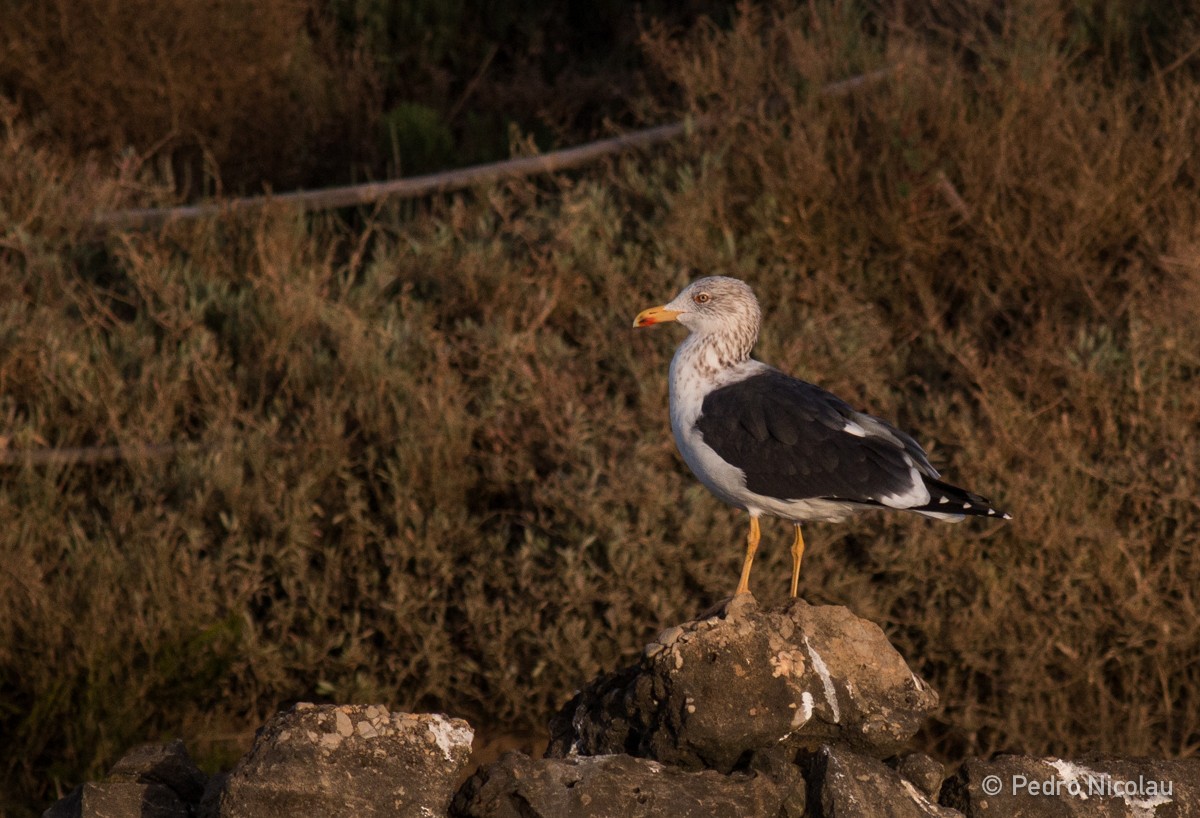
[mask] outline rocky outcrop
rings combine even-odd
[[[601,677],[586,687],[551,721],[550,757],[626,753],[690,769],[733,770],[751,752],[780,746],[796,751],[812,751],[825,744],[840,744],[870,756],[883,758],[901,751],[937,704],[937,694],[912,672],[878,627],[837,606],[814,607],[799,599],[778,610],[762,610],[749,594],[738,596],[710,615],[664,631],[644,651],[639,665]]]
[[[142,818],[190,818],[189,806],[199,802],[206,786],[207,778],[192,761],[181,740],[163,744],[149,744],[134,748],[116,763],[105,780],[83,784],[46,811],[45,818],[101,818],[131,816]]]
[[[948,781],[940,761],[903,750],[938,700],[890,645],[879,628],[838,607],[816,607],[797,600],[779,608],[762,610],[751,596],[740,596],[693,621],[662,631],[633,666],[600,677],[586,686],[552,719],[550,748],[541,760],[513,752],[467,777],[473,732],[467,722],[439,715],[394,713],[381,706],[301,704],[275,716],[260,730],[250,751],[230,772],[207,777],[197,769],[180,742],[136,748],[119,761],[104,780],[81,786],[45,813],[52,818],[302,818],[306,816],[366,816],[411,818],[655,818],[659,816],[737,816],[741,818],[904,818],[1121,816],[1125,818],[1200,818],[1200,761],[1107,760],[1080,762],[1012,756],[967,760]]]
[[[383,706],[323,706],[302,703],[275,717],[260,731],[250,752],[234,767],[216,800],[215,818],[294,818],[307,815],[320,816],[423,818],[445,814],[470,756],[473,731],[465,721],[438,715],[391,713]]]

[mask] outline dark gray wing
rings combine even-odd
[[[884,496],[908,494],[913,485],[912,464],[925,475],[937,477],[922,449],[909,437],[883,421],[853,410],[848,404],[819,387],[772,370],[715,390],[705,398],[696,424],[705,441],[721,458],[745,472],[747,488],[757,494],[783,499],[831,498],[872,504]]]

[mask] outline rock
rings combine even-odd
[[[807,797],[807,783],[793,753],[782,747],[778,747],[755,752],[747,765],[747,770],[756,772],[775,782],[783,797],[777,818],[802,818],[806,815]]]
[[[957,775],[947,781],[943,787],[941,800],[971,816],[1039,818],[1069,818],[1073,816],[1137,818],[1200,818],[1200,759],[1175,760],[1119,759],[1068,762],[1060,759],[1005,755],[990,760],[972,759],[963,764]]]
[[[750,818],[779,816],[791,792],[765,775],[753,772],[726,775],[711,771],[688,772],[649,760],[617,755],[534,760],[520,753],[508,753],[499,761],[481,771],[468,781],[455,799],[451,814],[457,818],[689,818]]]
[[[126,753],[110,770],[109,780],[160,784],[170,789],[184,802],[195,803],[199,801],[205,789],[207,777],[194,763],[181,740],[177,739],[168,743],[143,744]]]
[[[83,785],[77,787],[54,803],[43,812],[42,818],[74,818],[81,814]]]
[[[810,759],[811,800],[820,806],[819,818],[963,818],[959,811],[939,805],[898,773],[879,760],[856,754],[840,747],[825,747]]]
[[[220,771],[210,777],[204,792],[194,813],[197,818],[216,818],[219,814],[220,798],[225,789],[229,776],[229,771]]]
[[[598,678],[571,700],[551,722],[550,757],[626,753],[692,769],[710,768],[729,773],[756,750],[782,745],[794,752],[837,742],[876,758],[894,755],[905,745],[937,703],[937,694],[911,671],[877,626],[838,606],[814,607],[798,599],[779,609],[760,610],[752,595],[739,595],[714,614],[665,631],[645,649],[639,664]]]
[[[131,781],[109,781],[84,784],[51,807],[43,814],[43,818],[189,818],[188,806],[169,788],[160,784]]]
[[[918,752],[914,752],[905,755],[896,760],[894,766],[903,778],[915,785],[925,796],[934,801],[938,799],[945,776],[945,769],[944,765],[927,755]]]
[[[294,818],[307,815],[334,816],[388,816],[422,818],[444,815],[470,755],[473,731],[465,721],[438,715],[390,713],[383,706],[299,704],[271,719],[259,732],[249,753],[234,767],[217,799],[217,814],[223,818]]]
[[[193,762],[180,740],[167,743],[143,744],[127,752],[111,769],[105,781],[84,784],[45,811],[44,818],[137,818],[154,816],[187,818],[189,811],[188,805],[198,802],[203,792],[207,778]]]

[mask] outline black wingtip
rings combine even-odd
[[[909,510],[916,511],[925,511],[959,515],[988,517],[1003,520],[1010,520],[1011,516],[1008,512],[997,509],[984,497],[936,479],[926,477],[925,482],[930,492],[930,500],[927,505]]]

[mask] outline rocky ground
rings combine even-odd
[[[105,780],[83,785],[46,811],[47,818],[265,818],[311,816],[393,816],[407,818],[709,817],[834,818],[1127,816],[1131,818],[1200,817],[1200,760],[1103,759],[1075,760],[1013,756],[966,760],[949,780],[941,763],[905,748],[938,700],[937,693],[912,672],[878,627],[837,606],[811,606],[801,600],[765,611],[748,595],[734,598],[708,614],[662,632],[635,665],[596,678],[550,720],[551,742],[543,759],[512,752],[466,779],[474,731],[465,721],[436,714],[391,713],[384,705],[298,705],[273,717],[260,731],[251,750],[230,772],[208,777],[196,768],[181,742],[142,746],[119,760]]]

